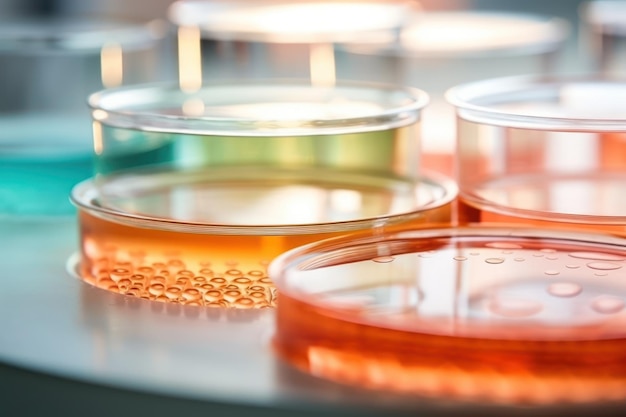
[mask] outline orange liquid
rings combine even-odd
[[[282,235],[225,235],[179,232],[142,228],[106,220],[82,210],[79,214],[81,260],[77,270],[83,280],[98,287],[128,295],[152,300],[213,307],[257,308],[272,307],[276,305],[276,291],[265,269],[273,258],[285,251],[315,241],[336,236],[346,232]],[[418,218],[389,227],[369,231],[375,233],[408,228],[449,224],[451,204],[422,212]]]

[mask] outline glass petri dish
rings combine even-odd
[[[78,206],[81,226],[81,257],[79,273],[88,283],[165,302],[167,295],[134,290],[127,280],[122,288],[114,270],[125,269],[124,279],[134,275],[141,288],[147,289],[156,274],[163,285],[173,284],[182,270],[189,277],[218,278],[217,291],[228,287],[233,279],[252,271],[245,281],[262,280],[272,289],[264,267],[281,252],[304,243],[357,230],[378,233],[390,229],[431,224],[449,224],[457,186],[449,179],[419,170],[419,112],[428,101],[423,91],[378,85],[347,83],[330,88],[290,82],[239,83],[207,85],[191,94],[173,85],[150,85],[102,91],[90,97],[94,120],[96,178],[74,188],[73,201]],[[217,301],[222,307],[235,305],[220,295],[217,299],[204,297],[207,304]],[[173,292],[172,301],[198,303],[198,299],[184,300]],[[273,305],[273,297],[265,298],[261,304]],[[172,261],[174,270],[165,266]]]
[[[569,24],[561,19],[545,15],[491,11],[430,11],[415,7],[407,11],[403,24],[396,37],[392,39],[370,37],[339,44],[337,50],[338,74],[340,78],[364,79],[386,82],[393,80],[409,86],[427,86],[431,101],[423,116],[423,160],[431,168],[449,174],[453,172],[455,148],[454,109],[445,101],[444,94],[446,90],[458,84],[490,78],[523,74],[547,74],[555,72],[569,32]]]
[[[548,77],[526,76],[487,80],[454,87],[446,96],[457,112],[458,152],[458,178],[461,204],[459,215],[461,222],[510,222],[530,225],[584,229],[626,235],[626,158],[626,114],[623,109],[625,81],[586,77]]]
[[[269,274],[279,291],[274,346],[279,357],[297,368],[318,377],[365,388],[422,396],[484,403],[529,404],[591,403],[601,401],[622,401],[626,396],[623,365],[626,342],[624,327],[626,295],[624,276],[626,265],[625,240],[604,235],[517,228],[456,228],[408,230],[376,236],[346,236],[305,245],[280,255],[270,264]]]
[[[163,34],[158,24],[137,25],[114,21],[99,21],[44,18],[36,20],[5,21],[0,24],[0,90],[4,92],[0,98],[0,216],[29,215],[67,215],[75,213],[67,198],[73,185],[91,176],[93,172],[90,116],[85,101],[88,95],[104,87],[154,81],[161,75],[155,68],[161,68]]]

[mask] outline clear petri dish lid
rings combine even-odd
[[[626,240],[602,235],[582,234],[546,230],[474,227],[469,228],[413,230],[368,237],[355,235],[322,241],[288,251],[276,258],[270,266],[269,274],[285,301],[283,307],[298,304],[310,306],[319,315],[333,321],[392,331],[382,334],[381,344],[398,342],[394,332],[408,338],[433,336],[451,338],[546,342],[621,339],[626,338],[626,284],[623,279],[626,272]]]
[[[310,82],[298,81],[275,81],[243,81],[208,84],[191,92],[184,91],[176,84],[160,84],[125,87],[98,92],[88,97],[94,119],[111,126],[161,132],[249,136],[276,136],[336,134],[383,130],[409,125],[419,121],[420,111],[428,104],[428,96],[423,90],[379,84],[341,82],[332,87],[320,86],[311,86]]]
[[[561,47],[569,33],[569,24],[561,19],[548,16],[530,14],[482,11],[439,12],[435,11],[422,11],[415,7],[409,14],[397,38],[392,42],[382,39],[364,39],[345,47],[356,52],[375,52],[381,54],[401,55],[421,57],[458,59],[464,57],[473,57],[477,58],[493,56],[541,54],[554,51]]]
[[[116,44],[128,49],[145,49],[153,47],[156,41],[163,38],[166,29],[161,21],[153,21],[146,24],[136,24],[113,21],[60,19],[35,19],[1,22],[0,27],[0,53],[6,52],[29,55],[36,54],[67,53],[84,53],[99,52],[104,45]]]
[[[626,78],[607,78],[594,75],[556,76],[525,75],[484,80],[455,86],[445,93],[446,100],[455,107],[459,117],[473,122],[506,127],[561,131],[621,132],[626,131]]]
[[[269,0],[251,2],[239,1],[178,1],[172,4],[168,11],[169,20],[177,26],[197,26],[205,36],[214,39],[274,43],[331,43],[353,41],[366,37],[376,37],[390,40],[394,38],[394,32],[404,21],[408,5],[403,2],[388,2],[370,3],[317,1],[309,2],[294,2]]]

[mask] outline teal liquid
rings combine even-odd
[[[92,157],[90,153],[67,158],[56,156],[48,158],[42,156],[35,158],[24,158],[16,159],[0,157],[0,216],[5,215],[67,215],[75,212],[69,200],[71,190],[75,184],[90,177],[93,169]]]

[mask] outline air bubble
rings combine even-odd
[[[485,262],[491,264],[500,264],[504,262],[504,259],[502,258],[489,258],[485,259]]]
[[[591,263],[587,263],[587,266],[592,269],[599,270],[606,270],[604,271],[615,270],[619,269],[623,266],[618,264],[606,262],[589,262]]]
[[[453,259],[457,261],[463,261],[467,260],[467,257],[463,256],[455,256]]]
[[[491,312],[504,317],[513,318],[519,318],[532,316],[540,312],[543,307],[541,303],[534,300],[510,297],[504,297],[498,296],[489,301],[488,307]]]
[[[625,303],[623,299],[613,296],[606,295],[602,295],[592,300],[591,304],[591,308],[597,312],[603,314],[614,314],[619,312],[623,310],[625,306]]]
[[[554,296],[559,297],[574,297],[582,292],[582,288],[579,284],[575,283],[565,282],[556,282],[558,283],[553,283],[548,286],[548,293]]]
[[[378,257],[372,258],[372,262],[373,261],[377,263],[389,263],[393,261],[394,259],[394,257],[390,256],[382,256]]]
[[[598,252],[572,252],[568,254],[571,257],[590,260],[607,261],[623,261],[626,259],[625,257],[613,254]]]

